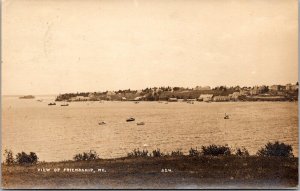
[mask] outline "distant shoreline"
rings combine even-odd
[[[140,101],[132,100],[108,100],[102,99],[104,100],[73,100],[75,101],[67,100],[55,100],[56,103],[57,102],[97,102],[101,101],[114,102],[169,102],[175,103],[173,102],[182,103],[190,102],[186,100],[180,101],[182,100],[177,101],[159,100],[149,101],[151,100],[138,100]],[[223,103],[227,102],[231,103],[242,102],[298,102],[298,98],[297,100],[281,99],[283,100],[271,100],[273,99],[265,100],[257,100],[254,98],[247,100],[241,100],[217,101],[211,101],[206,103],[214,103],[212,102],[219,103]],[[58,95],[35,95],[34,94],[35,98],[27,99],[29,98],[22,99],[25,100],[35,100],[36,98],[43,97],[52,97],[55,99],[55,97]],[[23,95],[2,95],[2,97],[20,98]],[[194,100],[194,102],[205,103],[207,102],[203,101]]]
[[[295,84],[278,85],[266,86],[242,87],[238,86],[232,87],[220,86],[212,88],[208,86],[203,87],[199,86],[194,88],[174,87],[159,87],[147,88],[140,90],[130,90],[132,89],[123,90],[99,92],[86,92],[68,93],[60,94],[56,97],[55,101],[99,101],[103,100],[112,101],[171,101],[169,102],[186,101],[190,102],[197,101],[213,102],[236,101],[293,101],[298,100],[298,82]]]

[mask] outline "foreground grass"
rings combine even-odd
[[[147,157],[110,159],[89,161],[76,161],[40,163],[35,165],[25,166],[16,165],[10,166],[2,165],[2,188],[95,188],[99,189],[110,188],[212,188],[294,188],[298,186],[298,158],[274,157],[259,157],[255,156],[243,157],[229,156],[211,157],[203,156],[199,157],[179,156],[170,156],[166,157],[151,158]],[[63,172],[64,168],[88,169],[93,168],[96,173],[88,172]],[[51,169],[50,172],[38,172],[40,168]],[[53,168],[61,168],[60,172],[53,172]],[[98,172],[97,169],[103,169],[107,172]]]

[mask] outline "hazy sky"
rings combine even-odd
[[[298,56],[297,52],[298,36],[297,0],[183,0],[173,1],[147,0],[142,1],[136,0],[59,0],[5,0],[2,6],[2,52],[2,94],[54,94],[67,92],[88,91],[99,91],[125,89],[139,89],[152,86],[174,86],[193,87],[199,85],[263,85],[294,83],[298,80]]]

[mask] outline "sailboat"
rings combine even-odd
[[[228,115],[225,113],[224,119],[229,119],[229,115]]]

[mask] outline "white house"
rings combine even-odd
[[[169,100],[167,101],[172,102],[177,102],[179,100],[176,98],[169,98]]]
[[[138,97],[134,98],[134,101],[138,101],[142,100],[142,97]]]
[[[197,86],[196,85],[195,90],[211,90],[211,87],[210,86],[206,86],[200,87],[202,86]]]
[[[204,102],[212,101],[213,95],[214,94],[201,94],[198,99],[200,101],[206,101]]]
[[[230,100],[229,96],[216,96],[212,99],[217,102],[228,101]]]

